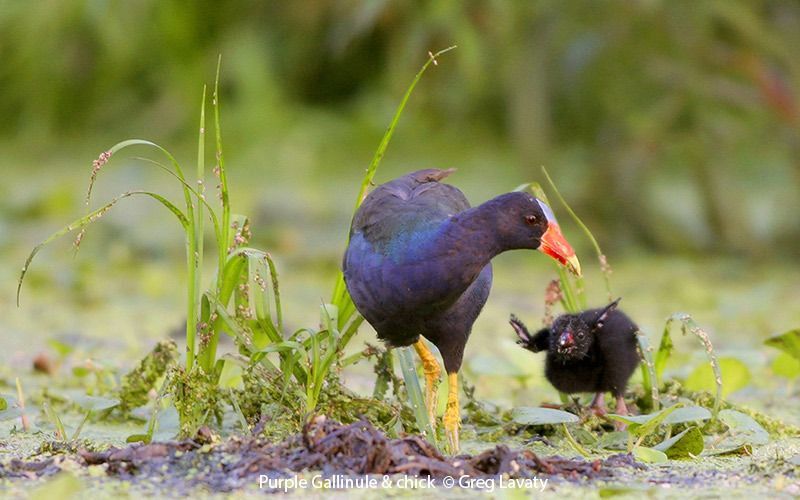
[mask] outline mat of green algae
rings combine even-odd
[[[180,258],[180,243],[176,238],[174,252],[153,256],[151,250],[164,242],[130,248],[130,241],[108,244],[108,238],[99,238],[93,251],[91,238],[76,260],[61,257],[55,262],[34,268],[21,310],[15,308],[10,293],[0,296],[2,347],[0,354],[0,392],[14,395],[16,377],[33,402],[45,389],[54,393],[85,392],[89,384],[70,375],[72,368],[90,358],[102,362],[118,374],[131,367],[155,342],[181,326],[181,276],[165,281],[163,275],[174,275],[171,258]],[[657,339],[665,318],[674,311],[689,311],[710,334],[719,352],[744,360],[754,374],[750,386],[730,396],[731,401],[747,405],[790,424],[800,425],[800,399],[796,386],[771,374],[769,364],[775,353],[761,343],[772,334],[800,325],[800,309],[788,305],[800,303],[800,271],[790,265],[755,264],[723,259],[702,262],[677,258],[634,258],[614,263],[614,293],[623,296],[624,307],[653,339]],[[506,322],[510,311],[535,322],[542,314],[541,294],[553,268],[518,254],[499,257],[495,265],[495,289],[467,347],[464,374],[476,387],[476,397],[504,408],[557,400],[557,394],[541,379],[542,360],[517,348]],[[688,493],[715,496],[797,496],[798,470],[792,459],[800,453],[798,439],[793,437],[755,448],[753,457],[723,457],[671,462],[622,475],[611,482],[584,484],[552,481],[546,490],[564,496],[585,497],[616,493],[641,496],[643,490],[657,496],[684,496]],[[328,293],[337,251],[312,259],[291,258],[291,252],[276,253],[281,272],[288,328],[316,322],[317,307],[306,307]],[[76,478],[3,479],[0,489],[6,494],[23,496],[40,487],[45,495],[63,486],[101,497],[126,493],[170,496],[168,486],[138,481],[123,481],[106,475],[102,467],[84,468],[68,457],[58,466]],[[53,425],[34,408],[30,415],[36,431],[29,433],[13,432],[19,421],[0,422],[0,461],[27,459],[52,438]],[[122,446],[126,437],[143,429],[142,422],[88,423],[81,436],[98,446]],[[31,362],[39,351],[53,354],[47,340],[55,338],[75,345],[75,351],[64,360],[56,378],[32,373]],[[677,351],[666,375],[680,377],[704,359],[693,340],[675,335]],[[348,386],[368,395],[374,378],[367,363],[360,363],[343,373]],[[531,446],[539,454],[571,454],[570,449],[553,449],[504,436],[499,441],[513,447]],[[463,451],[475,454],[497,444],[476,440],[467,423],[464,432]],[[589,297],[605,300],[599,276],[588,268]],[[0,268],[2,283],[14,283],[18,265]],[[3,262],[22,262],[24,252],[16,248],[3,252]],[[373,337],[366,326],[350,347],[355,350]],[[61,416],[68,426],[76,426],[81,415],[68,412]],[[395,489],[390,493],[401,496],[422,493]],[[456,497],[463,493],[455,489],[435,492]],[[371,495],[375,492],[358,491],[340,494]],[[260,494],[255,484],[245,493]],[[320,491],[305,491],[310,495],[322,496]],[[303,248],[303,241],[290,243]]]

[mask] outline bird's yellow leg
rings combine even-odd
[[[413,345],[422,362],[426,383],[426,405],[430,421],[433,428],[436,429],[436,413],[438,406],[438,386],[440,379],[441,369],[437,360],[425,344],[421,338]]]
[[[457,373],[448,373],[448,399],[443,421],[446,435],[449,446],[449,452],[455,455],[459,450],[459,430],[461,422],[460,417],[460,409],[458,395],[458,377]]]

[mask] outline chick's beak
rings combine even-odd
[[[574,341],[574,339],[572,335],[568,330],[560,335],[558,343],[560,347],[568,347],[573,345]]]
[[[581,269],[579,261],[573,249],[563,236],[557,223],[553,221],[549,221],[547,229],[541,239],[540,251],[553,258],[563,265],[567,266],[570,271],[577,276],[581,276]]]

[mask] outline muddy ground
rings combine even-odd
[[[366,495],[379,490],[390,490],[392,494],[463,495],[466,489],[479,494],[497,495],[528,491],[573,495],[589,487],[593,495],[647,495],[665,497],[693,494],[711,495],[796,497],[800,492],[800,439],[794,438],[760,450],[749,456],[704,459],[702,463],[673,461],[667,466],[650,466],[637,462],[630,454],[609,454],[602,458],[587,459],[534,452],[531,446],[513,447],[499,444],[475,455],[444,456],[418,435],[391,439],[364,420],[345,426],[319,415],[300,432],[277,444],[254,437],[233,437],[221,441],[205,427],[194,439],[129,445],[93,451],[90,444],[46,447],[27,457],[4,459],[0,465],[0,474],[7,494],[25,496],[37,486],[47,496],[75,493],[115,496],[122,493],[168,496],[203,494],[276,493],[286,492],[320,494],[334,492]],[[4,451],[14,455],[13,443],[5,443]]]

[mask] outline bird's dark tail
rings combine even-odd
[[[509,322],[518,337],[517,344],[524,348],[538,353],[539,350],[536,345],[533,338],[524,323],[512,314]]]

